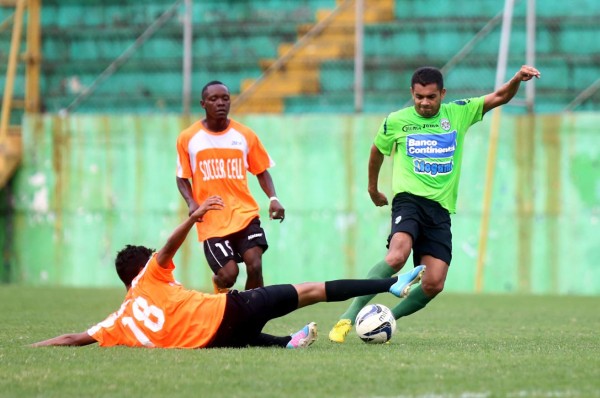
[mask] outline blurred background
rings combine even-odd
[[[509,78],[525,63],[536,65],[543,78],[522,85],[515,99],[471,128],[466,140],[457,213],[453,218],[453,261],[445,290],[462,292],[573,294],[600,295],[600,103],[600,3],[595,0],[453,0],[179,0],[86,0],[0,0],[0,85],[3,89],[0,135],[0,242],[2,246],[1,283],[73,286],[120,286],[112,265],[116,252],[129,242],[158,248],[188,211],[175,186],[176,138],[181,130],[203,115],[200,105],[200,88],[210,80],[221,80],[231,89],[233,100],[231,116],[254,129],[277,164],[271,171],[287,217],[283,224],[268,221],[268,202],[252,175],[248,180],[258,201],[270,246],[262,261],[266,284],[362,276],[385,255],[390,208],[375,208],[366,192],[368,155],[374,135],[386,114],[411,104],[410,77],[418,66],[431,65],[443,69],[448,100],[485,95]],[[177,277],[189,287],[209,288],[211,275],[193,231],[177,257]],[[391,161],[386,159],[379,186],[391,196]]]

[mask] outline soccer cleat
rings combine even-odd
[[[390,287],[389,291],[396,296],[402,298],[407,296],[410,290],[410,287],[420,281],[425,270],[425,265],[419,265],[409,272],[398,276],[398,280]]]
[[[329,340],[333,342],[343,343],[347,334],[349,333],[352,328],[352,324],[350,319],[340,319],[334,326],[329,333]]]
[[[230,292],[229,291],[229,288],[222,288],[217,285],[214,279],[214,276],[211,278],[212,280],[213,287],[215,294],[226,293]]]
[[[294,349],[299,348],[305,348],[312,344],[317,338],[317,326],[315,322],[311,322],[304,327],[296,333],[292,334],[291,339],[286,346],[286,348]]]

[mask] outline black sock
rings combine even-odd
[[[379,279],[350,279],[329,281],[325,282],[326,300],[328,302],[343,301],[355,297],[378,293],[387,292],[392,285],[397,281],[397,277],[391,277],[393,278]]]
[[[257,337],[249,342],[250,347],[251,346],[266,347],[273,346],[284,347],[284,349],[291,339],[291,336],[275,336],[268,334],[264,333],[260,333]]]

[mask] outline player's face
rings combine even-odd
[[[226,119],[230,109],[230,95],[226,86],[217,84],[207,87],[204,98],[201,102],[202,107],[205,109],[207,119]]]
[[[422,116],[428,118],[435,116],[439,111],[441,103],[445,95],[446,90],[444,89],[440,90],[437,84],[433,83],[424,86],[420,84],[416,84],[411,88],[411,92],[417,113]]]

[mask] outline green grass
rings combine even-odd
[[[118,308],[125,290],[100,289],[36,288],[5,285],[0,288],[0,397],[7,397],[314,397],[426,397],[431,398],[462,397],[600,397],[600,311],[598,298],[586,297],[459,295],[443,294],[422,311],[399,321],[397,333],[388,345],[366,345],[352,333],[344,345],[335,345],[327,340],[328,331],[346,303],[325,303],[303,309],[269,324],[266,331],[276,334],[289,334],[313,319],[319,325],[320,339],[307,350],[259,349],[176,350],[85,347],[65,347],[29,348],[27,344],[63,333],[82,331]],[[393,307],[394,298],[383,294],[376,301]]]

